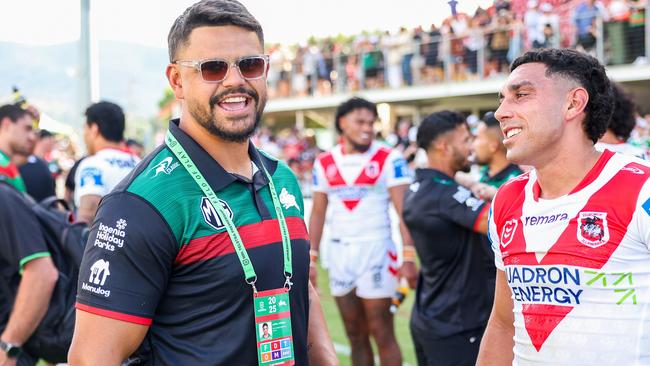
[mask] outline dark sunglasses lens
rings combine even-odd
[[[264,58],[260,57],[248,57],[240,60],[238,64],[239,69],[241,73],[244,78],[259,78],[264,74],[265,70],[265,62]]]
[[[205,81],[220,81],[224,79],[228,70],[229,66],[225,61],[214,60],[212,61],[206,61],[201,64],[201,70],[202,76]]]

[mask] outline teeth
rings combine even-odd
[[[520,128],[515,128],[508,130],[506,137],[509,138],[510,138],[520,133],[523,130]]]
[[[239,96],[241,97],[229,97],[223,100],[222,102],[225,103],[238,103],[246,101],[246,99],[247,98]]]

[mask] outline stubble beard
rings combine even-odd
[[[263,112],[266,102],[266,97],[260,98],[256,92],[246,89],[238,88],[225,91],[210,98],[209,105],[209,110],[202,109],[199,103],[189,105],[189,111],[192,116],[197,122],[201,126],[212,135],[229,142],[242,143],[248,140],[255,132],[260,125]],[[231,131],[224,128],[225,122],[217,120],[214,111],[217,106],[218,101],[228,94],[234,93],[239,93],[248,94],[252,99],[251,103],[255,103],[256,106],[254,119],[253,123],[240,130]],[[243,120],[241,123],[245,123]]]

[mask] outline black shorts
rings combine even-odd
[[[484,327],[464,332],[444,338],[437,338],[418,330],[411,326],[411,331],[416,353],[417,361],[419,366],[474,366],[476,362],[483,333],[485,329]]]

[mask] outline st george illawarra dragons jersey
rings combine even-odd
[[[510,288],[514,306],[514,365],[650,365],[650,182],[650,166],[641,160],[613,153],[607,150],[579,185],[568,194],[554,199],[541,199],[535,170],[523,175],[503,185],[493,201],[489,231],[497,267],[504,272]]]

